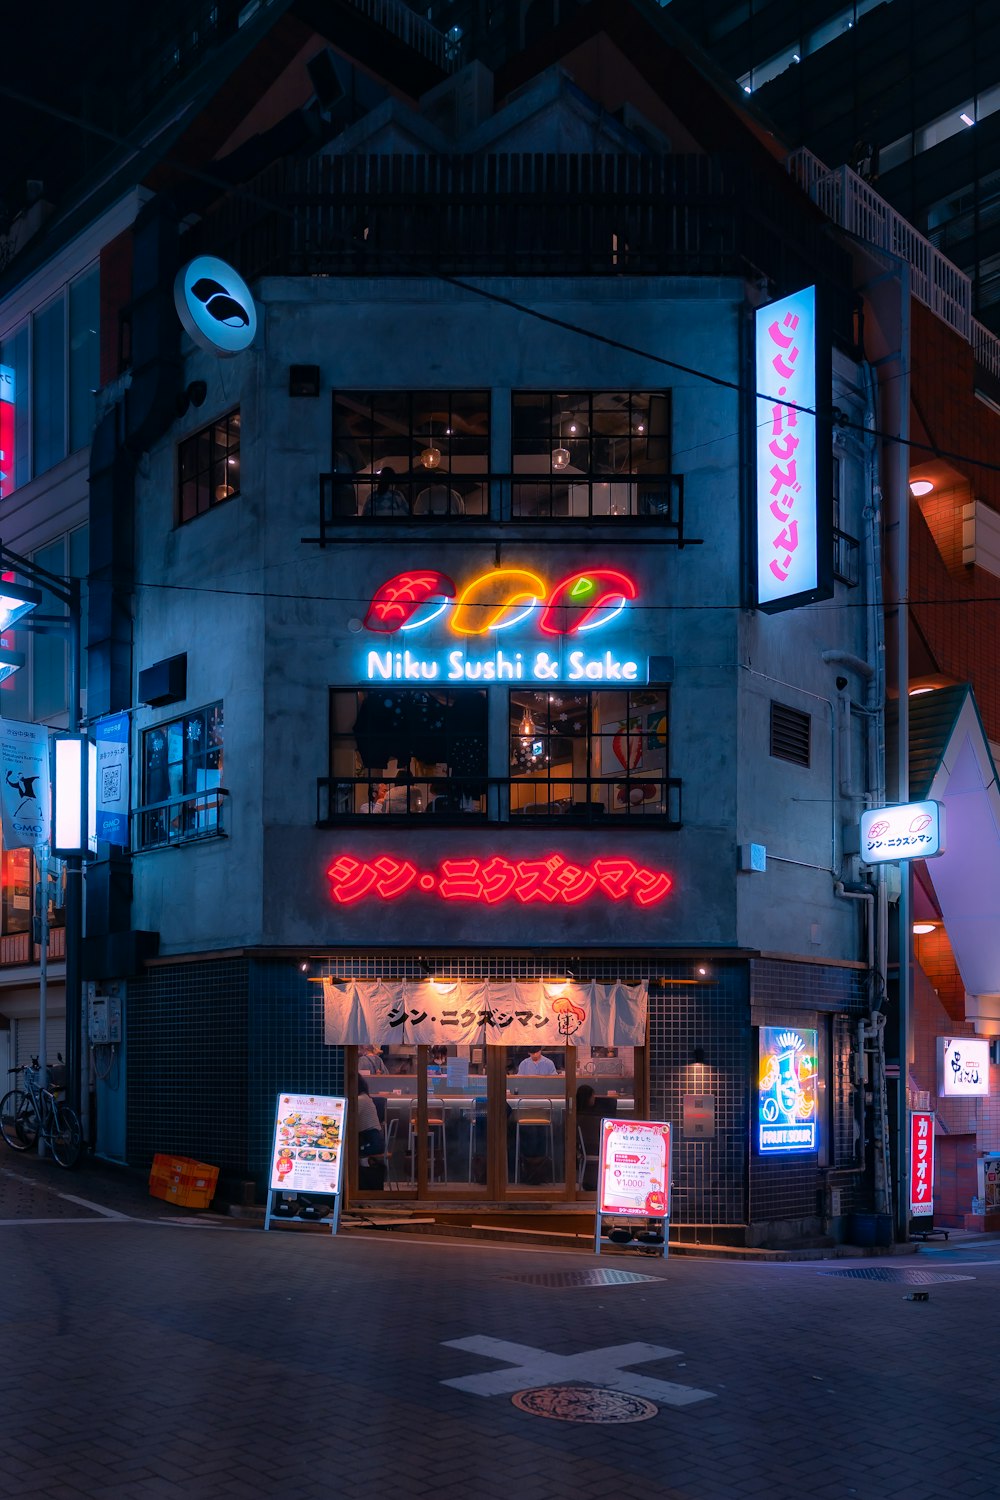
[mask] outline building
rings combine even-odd
[[[735,90],[722,89],[643,8],[596,5],[489,66],[401,7],[387,24],[346,3],[326,27],[309,5],[267,6],[218,39],[157,102],[132,219],[114,245],[126,280],[101,327],[110,349],[89,450],[88,718],[129,714],[132,792],[128,846],[102,843],[88,869],[84,976],[112,1022],[93,1026],[99,1151],[143,1167],[158,1150],[194,1155],[264,1189],[279,1091],[346,1094],[353,1109],[374,1045],[392,1073],[368,1086],[384,1116],[392,1192],[422,1203],[590,1206],[594,1194],[576,1088],[592,1087],[604,1111],[670,1120],[675,1132],[673,1221],[680,1232],[746,1243],[857,1232],[849,1217],[889,1206],[879,1016],[885,995],[887,883],[867,879],[851,836],[862,810],[885,801],[880,530],[872,487],[877,461],[872,374],[859,352],[854,264]],[[818,376],[800,403],[757,410],[767,358]],[[197,316],[214,300],[238,342],[255,314],[256,338],[225,359]],[[790,475],[800,424],[815,434],[816,474]],[[386,1191],[361,1165],[351,1134],[350,1201]],[[222,264],[190,272],[182,330],[174,280],[206,255]],[[517,1070],[540,1038],[555,1073]],[[799,525],[813,573],[796,584]],[[755,504],[775,484],[764,533]]]

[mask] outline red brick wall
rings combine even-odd
[[[965,567],[961,560],[961,505],[975,497],[1000,512],[1000,475],[982,464],[1000,465],[1000,417],[974,396],[974,364],[970,346],[918,303],[912,303],[912,393],[911,434],[923,441],[923,432],[948,458],[944,461],[955,474],[954,488],[938,489],[911,507],[911,563],[910,588],[914,620],[931,650],[940,671],[959,681],[971,681],[989,739],[1000,740],[1000,602],[1000,580],[976,567]],[[932,462],[934,455],[914,449],[910,465]]]

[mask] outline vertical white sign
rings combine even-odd
[[[810,287],[757,310],[755,317],[756,463],[756,556],[757,600],[760,607],[780,607],[816,590],[820,586],[817,472],[816,395],[816,287]]]
[[[36,848],[50,840],[50,806],[49,732],[45,725],[0,719],[0,802],[4,848],[9,849],[27,847]]]

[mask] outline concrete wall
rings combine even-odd
[[[640,350],[739,384],[743,285],[703,279],[491,282],[488,290],[604,336],[604,343],[438,281],[273,280],[257,288],[263,328],[251,354],[222,363],[189,348],[184,379],[206,379],[209,396],[152,455],[139,487],[139,576],[168,586],[140,588],[136,628],[138,669],[182,650],[189,654],[187,708],[225,700],[225,784],[231,794],[228,840],[136,856],[134,926],[159,928],[164,954],[240,945],[427,944],[546,945],[743,944],[828,957],[857,958],[856,912],[832,899],[830,734],[824,699],[834,692],[819,649],[834,647],[864,654],[862,611],[817,608],[768,619],[741,614],[741,395],[648,358]],[[674,657],[668,773],[683,780],[683,829],[393,828],[382,834],[366,820],[338,830],[316,830],[316,778],[329,774],[329,687],[362,685],[357,620],[379,583],[418,559],[457,576],[490,568],[496,551],[467,520],[447,526],[455,544],[414,546],[405,527],[363,542],[360,527],[324,550],[301,542],[318,527],[318,475],[331,466],[331,389],[493,389],[494,470],[507,471],[506,438],[510,389],[673,389],[675,470],[685,474],[686,533],[702,543],[681,549],[648,545],[655,532],[544,528],[554,542],[527,541],[512,521],[503,528],[502,563],[556,576],[599,561],[634,573],[641,591],[618,635],[631,654]],[[324,872],[338,852],[375,852],[377,845],[421,862],[464,853],[559,851],[577,863],[618,852],[675,877],[670,898],[650,909],[606,901],[577,908],[461,907],[424,897],[332,910]],[[242,413],[242,495],[183,527],[173,528],[175,442],[238,403]],[[814,765],[806,772],[768,756],[767,717],[770,696],[815,706]],[[736,844],[751,837],[798,864],[773,862],[765,876],[736,876]],[[317,399],[289,399],[287,370],[292,362],[320,365],[323,394]],[[173,706],[137,714],[137,730],[177,714]]]

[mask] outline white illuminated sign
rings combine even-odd
[[[813,286],[757,310],[755,317],[756,465],[756,552],[757,598],[760,608],[779,609],[817,597],[822,582],[819,556],[816,409],[816,291]]]
[[[927,859],[945,852],[945,823],[943,806],[935,800],[869,810],[861,817],[860,859],[869,864],[918,858]]]
[[[96,852],[96,747],[83,736],[57,736],[54,742],[55,762],[52,832],[52,849],[58,856]],[[87,756],[87,782],[85,803],[82,762],[85,745]]]
[[[186,331],[200,347],[219,357],[231,357],[245,350],[252,344],[257,328],[256,308],[250,291],[238,273],[225,262],[215,257],[201,256],[188,263],[177,274],[174,286],[175,307]]]
[[[989,1096],[989,1037],[966,1036],[962,1037],[938,1037],[939,1093],[946,1097],[966,1097]]]

